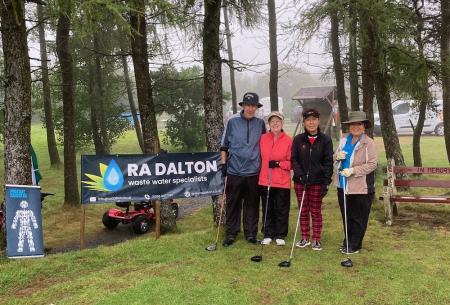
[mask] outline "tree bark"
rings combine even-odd
[[[421,153],[420,148],[421,137],[423,129],[426,116],[426,112],[427,106],[428,101],[421,100],[420,102],[419,100],[419,115],[418,120],[413,132],[413,145],[412,143],[413,151],[413,156],[414,166],[419,167],[423,166],[422,165]]]
[[[221,0],[204,0],[205,14],[203,24],[203,57],[204,79],[204,97],[205,119],[205,130],[207,147],[208,151],[219,151],[220,146],[219,142],[224,129],[223,122],[222,99],[221,59],[220,56],[220,16]],[[218,196],[214,196],[212,202],[214,222],[218,225],[220,213],[220,205],[218,200]]]
[[[73,62],[69,46],[70,31],[71,1],[60,1],[62,7],[58,19],[56,35],[56,50],[60,65],[62,80],[63,119],[64,147],[64,191],[65,195],[64,199],[66,205],[78,205],[80,201],[79,196],[78,187],[75,142],[75,126],[74,115],[75,117],[74,96]]]
[[[360,15],[361,24],[360,29],[360,41],[362,57],[361,60],[362,65],[361,72],[362,93],[363,103],[363,110],[367,115],[371,123],[374,127],[374,111],[373,107],[374,93],[374,77],[373,73],[375,69],[374,64],[374,55],[372,46],[374,45],[373,21],[368,16],[364,15]],[[366,132],[369,136],[373,138],[373,128],[366,130]]]
[[[450,162],[450,1],[446,0],[441,0],[441,13],[442,17],[441,24],[441,40],[440,47],[441,67],[441,71],[443,102],[443,113],[444,135],[448,161]]]
[[[144,153],[159,153],[160,149],[160,145],[153,99],[152,92],[152,86],[149,68],[146,24],[145,17],[145,0],[133,0],[133,9],[130,13],[130,23],[132,28],[131,47],[134,69],[141,123],[143,136],[144,148]]]
[[[96,155],[104,154],[104,148],[101,137],[100,133],[98,113],[98,109],[96,91],[95,86],[96,88],[95,81],[95,67],[93,63],[89,59],[88,63],[89,83],[88,91],[89,89],[90,109],[90,119],[92,132],[92,136]]]
[[[352,111],[360,111],[359,98],[359,87],[358,66],[357,43],[357,25],[358,27],[356,8],[356,1],[352,0],[349,4],[350,5],[349,10],[350,23],[349,34],[349,78],[350,86],[351,108]]]
[[[423,78],[419,79],[419,94],[420,98],[418,100],[419,115],[418,120],[413,132],[413,156],[414,166],[418,167],[422,166],[421,152],[420,145],[422,133],[426,116],[426,111],[428,106],[432,100],[428,84],[429,73],[426,73]],[[426,64],[426,60],[424,52],[424,45],[422,35],[424,32],[424,21],[421,10],[424,6],[417,0],[412,1],[416,18],[416,35],[415,39],[418,49],[419,61]]]
[[[61,164],[57,147],[55,136],[53,120],[52,108],[49,77],[48,70],[48,60],[46,47],[45,32],[44,22],[43,11],[42,5],[37,4],[37,8],[38,24],[39,32],[40,54],[41,58],[42,80],[43,92],[44,114],[46,130],[47,142],[49,156],[50,160],[50,164],[52,168],[58,168]]]
[[[348,120],[348,109],[346,101],[344,81],[344,74],[342,66],[339,42],[339,22],[337,14],[335,11],[330,12],[331,29],[330,38],[332,50],[333,64],[337,89],[337,94],[339,110],[340,121],[344,122]],[[341,129],[344,133],[346,130],[345,124],[341,124]]]
[[[130,109],[133,119],[135,132],[136,132],[137,139],[142,152],[144,152],[144,146],[142,132],[140,122],[137,115],[137,111],[136,108],[132,91],[131,83],[129,75],[127,59],[127,56],[123,55],[121,59],[122,59],[122,65],[124,73],[124,77],[126,86],[128,99],[130,107]]]
[[[380,118],[380,122],[386,155],[387,160],[394,159],[396,165],[401,166],[405,166],[404,159],[399,141],[393,116],[388,80],[385,64],[383,59],[384,55],[383,47],[379,35],[379,30],[377,24],[373,23],[374,28],[374,44],[372,47],[374,51],[374,67],[375,91],[377,99]]]
[[[2,44],[3,48],[4,62],[5,108],[4,139],[4,184],[28,185],[32,184],[31,169],[30,133],[31,127],[31,84],[30,65],[28,52],[26,28],[24,17],[24,2],[5,0],[0,6]]]
[[[102,153],[109,154],[110,150],[110,142],[108,138],[107,128],[106,124],[105,107],[104,89],[102,67],[101,65],[102,59],[100,54],[101,50],[99,39],[99,33],[95,32],[93,36],[94,47],[95,53],[95,68],[94,89],[96,100],[95,102],[99,110],[97,114],[98,115],[100,131],[102,147]]]
[[[231,33],[229,25],[228,10],[228,4],[227,0],[223,0],[223,11],[225,27],[225,32],[227,44],[228,64],[230,71],[230,81],[232,97],[232,109],[234,114],[237,113],[237,104],[238,106],[237,99],[236,86],[234,66],[234,62],[232,45],[231,38]]]
[[[271,111],[279,111],[278,98],[278,68],[277,45],[277,26],[276,15],[275,0],[268,0],[268,5],[269,27],[269,38],[270,60],[270,70],[269,89],[270,95]]]

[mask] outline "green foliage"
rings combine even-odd
[[[155,108],[157,113],[167,113],[170,117],[167,122],[164,143],[175,146],[184,151],[190,151],[203,150],[205,146],[203,111],[203,81],[201,77],[202,70],[198,67],[192,67],[178,71],[172,66],[163,66],[158,72],[153,74],[154,82],[154,86]]]

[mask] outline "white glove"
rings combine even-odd
[[[336,160],[338,161],[347,159],[346,158],[347,152],[340,150],[342,151],[338,151],[336,155]]]
[[[353,168],[346,168],[341,171],[341,175],[345,177],[348,177],[352,175],[354,171]]]

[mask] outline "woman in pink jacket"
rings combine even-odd
[[[264,237],[262,243],[266,245],[270,244],[274,240],[279,247],[285,245],[285,238],[288,232],[288,227],[290,204],[290,198],[291,176],[290,172],[291,168],[291,150],[292,140],[283,130],[283,124],[284,116],[276,110],[269,114],[268,119],[270,132],[262,135],[260,141],[261,163],[261,168],[258,182],[263,206],[263,219],[265,219],[265,227],[263,223],[263,231]],[[267,201],[267,216],[265,214]],[[269,199],[267,200],[269,188]]]

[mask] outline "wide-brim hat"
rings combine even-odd
[[[367,118],[367,114],[363,111],[351,111],[353,112],[349,112],[349,117],[347,121],[341,123],[344,124],[349,124],[358,122],[362,122],[364,123],[366,128],[371,128],[371,123],[369,119]]]
[[[244,94],[242,102],[239,103],[240,106],[243,106],[244,104],[257,106],[259,108],[263,106],[260,102],[259,104],[259,97],[256,93],[250,92],[248,92]]]
[[[282,121],[284,121],[284,115],[277,111],[272,111],[267,117],[267,121],[270,121],[272,117],[276,117],[280,119]]]

